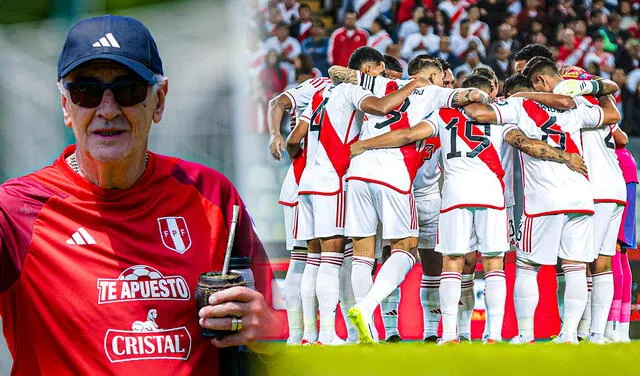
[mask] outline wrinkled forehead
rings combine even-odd
[[[80,77],[89,78],[94,78],[104,82],[112,82],[115,78],[123,76],[133,76],[137,77],[136,73],[122,64],[108,60],[94,60],[81,65],[68,74],[65,78],[70,79],[76,79]]]

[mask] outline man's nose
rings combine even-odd
[[[115,98],[111,89],[106,89],[103,95],[102,99],[100,103],[96,109],[96,115],[102,117],[107,120],[110,120],[120,115],[121,111],[119,104],[116,102]]]

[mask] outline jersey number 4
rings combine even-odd
[[[309,131],[311,132],[316,131],[320,132],[321,124],[323,123],[326,112],[325,107],[328,101],[328,98],[325,98],[313,112],[310,121],[310,127]]]
[[[459,118],[452,118],[445,128],[450,131],[451,151],[445,155],[447,159],[461,157],[461,152],[457,150],[457,140],[459,136],[468,146],[476,145],[470,152],[466,152],[466,157],[470,158],[474,158],[488,147],[490,146],[491,142],[487,136],[490,136],[490,125],[486,124],[479,124],[468,121],[465,122],[464,127],[464,133],[459,133],[458,124]],[[473,135],[473,126],[484,127],[483,135]]]

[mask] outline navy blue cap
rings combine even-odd
[[[93,60],[104,59],[114,61],[124,65],[152,84],[154,74],[163,74],[162,62],[155,42],[149,30],[138,20],[128,17],[105,15],[82,20],[73,25],[68,35],[58,61],[58,78],[62,78],[80,65]]]

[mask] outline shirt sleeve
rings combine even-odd
[[[345,84],[349,86],[346,90],[346,96],[348,100],[349,105],[353,108],[364,112],[361,108],[361,102],[369,96],[373,96],[372,92],[360,86],[353,85],[349,84]]]
[[[457,89],[445,88],[434,85],[429,85],[426,90],[433,91],[428,97],[433,99],[435,108],[452,108],[452,105],[455,94],[462,89]]]
[[[310,103],[312,98],[314,94],[317,89],[311,82],[319,79],[308,79],[296,87],[288,89],[283,93],[291,100],[292,106],[290,113],[293,114],[299,110],[303,110]]]
[[[438,125],[440,117],[438,116],[437,111],[432,111],[431,113],[426,116],[423,120],[427,125],[431,127],[433,131],[432,136],[437,136],[439,133],[439,129]]]
[[[583,128],[592,128],[599,127],[604,119],[604,112],[600,106],[591,104],[585,99],[581,97],[574,98],[577,106],[575,111],[580,118],[581,122]]]
[[[310,119],[312,115],[312,107],[311,105],[307,105],[304,110],[300,116],[300,120],[302,120],[308,123],[310,122]]]
[[[491,104],[492,108],[496,114],[496,124],[504,124],[508,123],[513,124],[519,124],[520,111],[519,110],[522,106],[522,102],[521,98],[510,98],[509,100],[503,101],[496,103]]]

